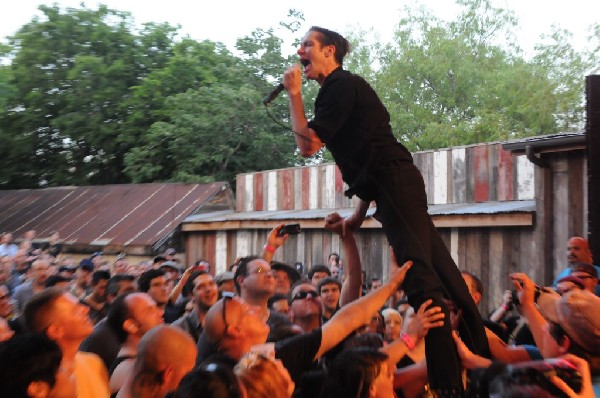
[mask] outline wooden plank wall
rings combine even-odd
[[[539,277],[538,266],[531,244],[534,228],[466,228],[458,230],[458,256],[455,260],[459,269],[469,271],[481,277],[484,288],[484,297],[480,309],[486,313],[500,304],[502,295],[505,289],[510,289],[508,275],[513,272],[522,271],[527,273],[536,281]],[[189,235],[187,248],[188,262],[201,258],[207,259],[213,266],[213,273],[222,272],[239,257],[261,253],[267,234],[266,230],[250,230],[242,231],[198,232]],[[319,230],[305,230],[302,235],[290,237],[286,243],[275,255],[276,260],[292,264],[298,261],[302,262],[307,270],[314,265],[326,263],[328,255],[332,252],[340,253],[343,262],[344,256],[338,237]],[[361,230],[356,236],[363,268],[369,278],[376,276],[386,278],[390,258],[386,238],[380,230]],[[451,238],[451,232],[448,228],[439,230],[442,237],[448,245]]]
[[[437,204],[521,200],[533,198],[534,170],[533,165],[523,156],[515,156],[504,150],[499,142],[463,147],[413,153],[415,164],[420,170],[424,178],[429,204]],[[286,210],[303,210],[323,208],[337,208],[352,207],[356,205],[356,197],[351,200],[344,196],[344,192],[347,187],[342,180],[339,170],[333,163],[296,168],[266,171],[238,175],[236,184],[237,211]]]
[[[499,143],[414,153],[415,163],[423,174],[430,204],[536,199],[536,218],[533,227],[479,228],[452,228],[440,229],[440,233],[460,269],[466,269],[481,277],[484,287],[484,297],[480,309],[486,314],[500,303],[504,290],[510,288],[508,274],[517,271],[527,272],[538,284],[547,283],[564,268],[566,241],[569,236],[583,236],[587,235],[586,164],[584,151],[549,153],[543,155],[550,165],[546,170],[535,166],[523,155],[518,156],[503,150]],[[237,180],[237,211],[352,207],[356,204],[342,194],[345,188],[338,169],[333,164],[321,165],[240,175]],[[268,230],[243,230],[238,231],[201,232],[189,234],[187,248],[189,254],[188,261],[204,257],[214,264],[217,272],[221,272],[239,256],[261,253]],[[329,253],[338,252],[342,256],[339,237],[317,230],[304,230],[301,235],[291,237],[275,258],[288,263],[303,262],[306,270],[313,265],[325,263]],[[386,277],[389,254],[385,237],[379,229],[360,230],[357,236],[363,267],[369,276]]]

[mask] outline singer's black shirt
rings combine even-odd
[[[350,187],[345,193],[349,198],[355,195],[366,201],[374,200],[376,187],[373,183],[373,173],[381,166],[397,160],[413,162],[409,151],[395,139],[391,130],[389,113],[371,86],[361,77],[344,70],[340,67],[327,76],[319,92],[315,102],[315,116],[308,124],[331,152],[344,180]]]

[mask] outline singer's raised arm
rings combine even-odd
[[[287,69],[283,77],[283,84],[288,92],[290,107],[290,113],[292,129],[295,134],[296,143],[302,157],[310,157],[325,145],[321,141],[314,130],[308,127],[308,121],[306,117],[302,97],[301,87],[302,83],[302,72],[299,65],[295,65]]]

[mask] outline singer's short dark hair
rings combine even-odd
[[[320,33],[319,41],[323,47],[323,45],[335,45],[335,59],[338,64],[342,66],[344,57],[351,51],[351,47],[349,42],[343,36],[336,32],[320,27],[316,26],[312,26],[309,30],[309,32],[316,32]]]

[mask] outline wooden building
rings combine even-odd
[[[508,274],[517,271],[524,271],[540,284],[550,282],[555,274],[566,265],[566,241],[569,236],[586,234],[586,183],[585,136],[580,133],[537,137],[505,143],[491,143],[414,153],[414,161],[424,176],[429,202],[429,211],[459,268],[468,270],[481,277],[485,289],[482,310],[490,310],[500,302],[503,291],[510,288]],[[316,264],[324,263],[329,253],[341,251],[339,238],[323,230],[323,218],[334,210],[345,216],[351,213],[357,201],[343,196],[345,187],[338,169],[334,164],[319,165],[242,174],[237,177],[236,210],[193,215],[185,219],[181,228],[189,261],[196,258],[205,258],[216,265],[216,272],[222,271],[238,257],[253,254],[260,254],[269,230],[281,223],[299,222],[303,228],[300,235],[290,237],[282,249],[276,253],[275,259],[289,263],[302,262],[307,269]],[[377,221],[369,217],[357,235],[363,267],[369,276],[386,277],[389,257],[386,239]]]

